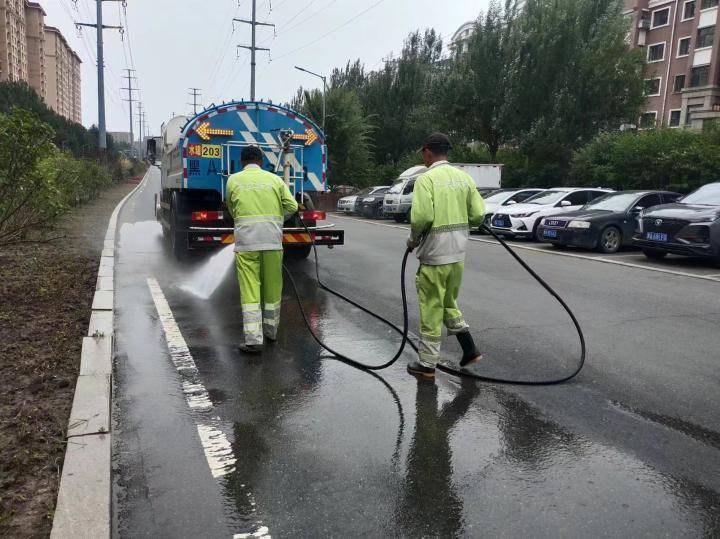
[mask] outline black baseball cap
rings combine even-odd
[[[259,147],[255,146],[247,146],[242,149],[240,157],[242,162],[257,162],[263,160],[263,152]]]
[[[452,149],[452,145],[448,136],[444,134],[440,133],[433,133],[426,138],[420,150],[429,149],[434,152],[447,152]]]

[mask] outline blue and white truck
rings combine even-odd
[[[152,147],[148,147],[148,154],[161,162],[161,192],[156,197],[156,216],[162,225],[164,234],[176,256],[183,257],[188,251],[234,243],[234,222],[225,205],[226,187],[229,176],[241,170],[240,155],[242,148],[251,145],[259,146],[265,155],[264,168],[282,177],[300,204],[302,217],[312,236],[308,235],[297,216],[293,216],[285,223],[283,244],[288,255],[303,258],[310,254],[313,239],[317,245],[335,246],[344,244],[344,232],[333,228],[331,224],[317,224],[326,219],[325,213],[314,211],[309,193],[326,191],[327,163],[327,149],[322,131],[311,120],[288,108],[264,102],[233,102],[211,107],[192,117],[176,116],[163,125],[161,147],[151,140]]]

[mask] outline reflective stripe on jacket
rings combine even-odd
[[[446,161],[441,161],[434,164],[418,178],[414,186],[411,216],[411,233],[414,240],[422,240],[417,251],[417,256],[422,265],[444,265],[464,261],[470,226],[480,225],[485,215],[485,205],[472,178],[466,173],[452,166]]]
[[[227,184],[227,206],[235,222],[235,252],[282,250],[283,228],[285,216],[297,212],[298,205],[283,180],[273,173],[263,170],[258,165],[247,165],[242,172],[231,175]]]

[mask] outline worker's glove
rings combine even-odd
[[[414,240],[411,236],[407,241],[407,247],[411,253],[419,244],[419,240]]]

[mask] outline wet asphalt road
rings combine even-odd
[[[153,219],[153,195],[159,188],[156,170],[121,212],[116,288],[117,292],[114,481],[116,533],[123,537],[319,536],[530,536],[537,537],[720,536],[720,290],[714,282],[534,252],[521,253],[569,301],[587,333],[588,364],[576,381],[559,387],[506,387],[463,381],[441,374],[435,384],[418,383],[404,371],[410,352],[379,379],[326,358],[304,328],[294,299],[286,289],[279,340],[260,358],[241,357],[234,348],[241,337],[239,293],[231,270],[209,300],[201,300],[182,289],[201,269],[206,258],[176,263],[164,248],[160,226]],[[496,245],[473,242],[468,257],[461,305],[488,357],[480,373],[529,378],[559,374],[571,368],[579,352],[577,337],[559,307]],[[399,271],[406,231],[336,218],[346,233],[346,247],[319,251],[325,281],[400,323]],[[400,340],[396,334],[316,289],[312,281],[313,261],[291,263],[315,329],[332,345],[364,361],[379,363],[393,354]],[[163,326],[169,318],[159,314],[146,279],[155,277],[198,372],[177,367],[187,358],[175,335],[169,347]],[[412,278],[408,276],[412,328],[418,328]],[[444,353],[450,361],[458,358],[458,345],[447,339]]]

